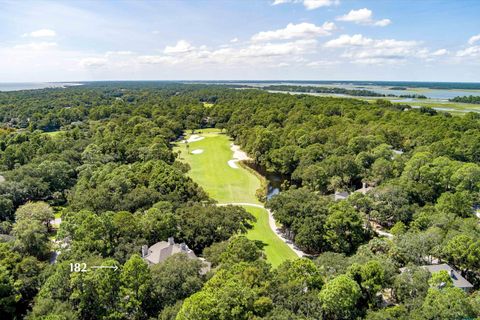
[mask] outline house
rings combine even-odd
[[[392,152],[396,155],[401,155],[405,152],[402,150],[392,149]]]
[[[366,182],[362,183],[362,188],[355,190],[355,192],[359,192],[363,194],[365,194],[369,191],[373,189],[372,187],[368,187],[366,183],[364,183]]]
[[[345,191],[341,192],[336,191],[334,195],[334,200],[336,201],[343,200],[347,198],[348,198],[349,194],[349,193]]]
[[[348,192],[344,191],[341,192],[337,191],[336,191],[334,195],[334,199],[335,201],[344,200],[348,198],[350,194]],[[356,190],[353,192],[359,192],[363,194],[365,194],[369,191],[373,189],[372,187],[368,187],[366,183],[362,183],[362,188]]]
[[[206,274],[211,268],[211,263],[202,258],[198,258],[192,250],[184,243],[179,244],[175,243],[174,238],[169,236],[168,241],[164,241],[158,242],[150,247],[145,246],[147,245],[142,246],[142,257],[149,265],[156,264],[160,263],[164,261],[168,258],[175,254],[185,254],[188,258],[201,260],[204,266],[200,272],[202,274]]]
[[[425,265],[420,267],[427,269],[430,273],[433,273],[441,271],[447,271],[451,278],[454,286],[468,292],[473,288],[473,285],[467,280],[456,270],[451,267],[447,264],[437,264],[433,265]],[[405,269],[406,268],[401,268],[400,270],[402,273]]]
[[[476,217],[480,219],[480,205],[477,204],[473,206],[472,209],[475,214]]]

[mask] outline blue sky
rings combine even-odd
[[[112,1],[0,1],[0,82],[110,80],[248,79],[341,80],[471,81],[480,83],[480,1],[382,0],[363,1],[347,0],[278,0]]]

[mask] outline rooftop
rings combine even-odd
[[[463,289],[467,289],[467,290],[473,287],[473,285],[467,280],[456,270],[451,267],[447,264],[437,264],[435,265],[425,265],[420,267],[427,269],[430,273],[432,273],[442,271],[446,271],[449,273],[455,287]],[[406,268],[402,268],[400,270],[402,271]]]
[[[201,272],[202,274],[208,272],[210,269],[210,263],[204,259],[198,258],[192,250],[184,243],[179,244],[175,243],[173,237],[169,237],[168,241],[164,241],[158,242],[148,248],[145,246],[142,247],[142,257],[150,264],[156,264],[160,263],[164,261],[168,258],[175,254],[182,253],[187,255],[191,259],[198,259],[202,261],[204,265],[204,267]]]
[[[173,239],[174,238],[169,238],[169,241],[164,241],[158,242],[147,249],[148,250],[143,249],[142,254],[143,258],[149,262],[153,264],[157,264],[165,260],[169,257],[177,253],[184,253],[188,256],[193,259],[197,258],[194,252],[184,243],[180,244],[176,244]]]

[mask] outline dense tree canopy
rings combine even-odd
[[[480,203],[480,117],[473,113],[457,116],[427,108],[416,109],[382,100],[371,102],[352,99],[269,93],[264,90],[236,90],[217,85],[146,82],[98,82],[76,87],[0,93],[0,317],[7,319],[254,319],[452,319],[480,317],[478,287],[480,283],[480,227],[475,213]],[[299,248],[313,257],[287,261],[274,269],[264,260],[263,245],[244,236],[256,218],[238,206],[217,206],[199,186],[187,176],[189,166],[179,162],[171,147],[185,131],[211,127],[224,129],[252,158],[252,167],[281,179],[281,193],[266,202],[284,234]],[[152,267],[140,256],[144,245],[150,246],[171,236],[187,245],[199,256],[209,259],[214,269],[204,275],[201,262],[180,254]],[[420,266],[438,261],[448,263],[475,285],[472,293],[466,293],[451,285],[446,274],[431,274]],[[72,263],[106,267],[86,272],[72,272]],[[334,201],[334,192],[348,194],[346,199]],[[354,94],[368,94],[360,90]]]

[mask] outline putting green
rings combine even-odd
[[[227,162],[232,159],[233,153],[230,148],[232,143],[229,137],[218,130],[199,130],[196,135],[204,138],[190,143],[179,142],[174,150],[180,152],[180,160],[189,164],[191,168],[188,175],[196,182],[214,199],[221,203],[246,203],[261,204],[255,196],[256,190],[262,185],[258,177],[243,167],[233,168]],[[288,259],[294,259],[298,256],[271,230],[268,220],[268,214],[265,209],[248,206],[243,207],[257,218],[254,228],[249,231],[247,237],[253,240],[258,240],[264,243],[264,250],[268,260],[274,267]],[[200,149],[204,151],[199,154],[192,154],[192,151]]]

